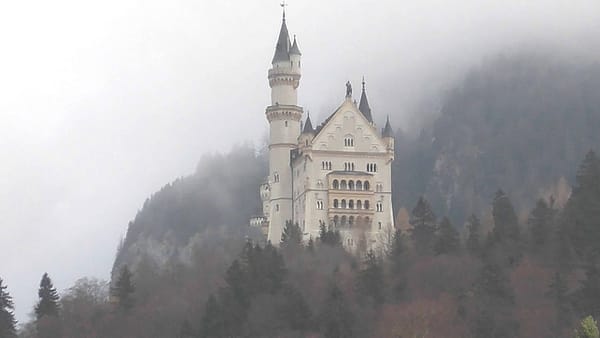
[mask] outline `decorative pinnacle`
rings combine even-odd
[[[365,78],[363,75],[362,80],[362,90],[365,91],[365,87],[366,81],[365,83]]]

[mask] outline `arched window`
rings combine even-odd
[[[348,222],[349,227],[352,227],[354,224],[354,216],[350,216]]]
[[[346,216],[342,216],[341,219],[341,226],[345,226],[347,222],[347,218]]]
[[[382,202],[377,202],[376,209],[377,212],[382,212],[383,210],[383,206]]]
[[[370,219],[369,217],[365,217],[365,221],[364,222],[366,223],[363,223],[367,226],[371,225],[370,224]]]
[[[350,180],[348,183],[349,190],[355,190],[355,188],[354,181]]]
[[[346,200],[341,200],[341,208],[346,209],[347,205],[346,204]]]
[[[337,189],[335,190],[339,189],[339,182],[337,179],[333,181],[333,189]]]
[[[339,201],[336,199],[335,198],[333,202],[334,208],[338,208],[339,206]]]
[[[362,190],[363,188],[362,182],[359,179],[356,183],[356,190]]]
[[[349,200],[348,204],[348,208],[350,209],[354,209],[354,202],[353,200]]]
[[[285,127],[288,127],[288,121],[285,121]]]
[[[344,180],[342,180],[340,184],[340,189],[345,190],[347,190],[347,182]]]
[[[368,210],[370,208],[370,204],[368,200],[365,200],[364,203],[364,208]]]
[[[339,223],[339,216],[334,216],[333,221],[335,227],[337,227]]]
[[[362,202],[361,200],[357,200],[356,204],[356,208],[358,209],[362,209]]]
[[[364,190],[369,191],[370,189],[370,185],[369,181],[365,181],[364,184]]]
[[[280,209],[279,204],[276,204],[276,209],[275,207],[277,213],[278,212],[279,212]]]
[[[380,222],[378,222],[378,229],[381,230],[382,228],[382,223]]]

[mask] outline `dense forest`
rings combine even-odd
[[[194,175],[173,181],[148,199],[130,225],[117,253],[111,283],[84,277],[60,295],[52,284],[51,274],[42,274],[33,318],[20,329],[19,337],[504,337],[599,337],[596,321],[600,315],[600,158],[593,152],[600,144],[600,65],[579,65],[535,54],[494,58],[468,74],[460,85],[447,93],[441,105],[441,115],[414,140],[397,132],[393,182],[395,211],[406,210],[406,227],[390,229],[387,241],[380,251],[350,255],[342,248],[337,232],[322,227],[319,239],[302,244],[298,225],[287,224],[280,248],[258,242],[259,232],[247,226],[248,218],[261,210],[258,188],[268,169],[265,154],[245,145],[228,154],[203,157]],[[0,338],[17,336],[9,290],[0,278]]]

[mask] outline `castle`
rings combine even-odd
[[[271,90],[271,104],[266,109],[266,117],[270,126],[269,149],[269,176],[260,188],[263,210],[263,215],[252,219],[251,225],[261,227],[268,240],[275,244],[279,243],[287,220],[297,223],[303,231],[305,240],[318,238],[321,225],[340,232],[343,244],[350,251],[357,251],[362,244],[363,249],[376,247],[383,234],[393,228],[391,165],[394,158],[394,140],[389,118],[381,132],[376,127],[368,101],[363,80],[361,97],[358,105],[353,98],[351,83],[346,83],[346,96],[340,106],[321,124],[314,128],[309,115],[303,124],[303,108],[298,105],[297,92],[300,83],[302,67],[300,50],[295,37],[292,44],[289,35],[284,10],[282,23],[268,79]]]

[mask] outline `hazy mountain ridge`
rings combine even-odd
[[[397,206],[412,207],[417,195],[425,192],[439,213],[448,214],[459,224],[472,212],[478,213],[489,204],[495,190],[501,188],[508,192],[520,208],[529,208],[542,191],[551,190],[565,176],[571,183],[575,173],[575,165],[587,151],[600,146],[600,136],[597,132],[600,125],[600,64],[572,64],[567,60],[536,54],[522,54],[514,56],[494,58],[468,73],[461,84],[449,92],[443,100],[440,117],[415,141],[399,142],[396,165],[396,175],[403,173],[408,177],[395,186]]]
[[[258,187],[267,174],[266,160],[249,145],[236,148],[226,155],[206,155],[199,163],[197,170],[193,175],[179,179],[165,186],[146,201],[134,220],[129,224],[127,234],[118,251],[113,270],[125,263],[136,265],[143,255],[162,265],[172,258],[188,256],[185,252],[207,232],[213,231],[218,227],[225,227],[224,231],[230,227],[238,227],[247,224],[249,218],[260,210],[261,206]]]

